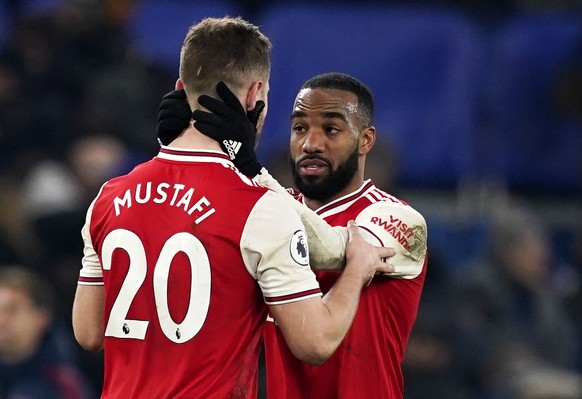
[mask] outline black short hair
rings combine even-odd
[[[318,89],[316,88],[343,90],[355,94],[358,100],[358,112],[359,112],[364,124],[368,127],[372,125],[374,116],[374,105],[373,96],[369,88],[363,83],[357,79],[347,74],[338,72],[332,72],[315,76],[306,81],[300,89]]]

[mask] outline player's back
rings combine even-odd
[[[241,239],[250,213],[266,191],[236,172],[226,155],[214,152],[196,153],[163,149],[158,157],[139,166],[127,175],[110,181],[103,187],[90,212],[90,236],[101,261],[106,295],[105,318],[105,376],[103,397],[162,398],[222,397],[241,398],[256,396],[257,355],[262,322],[266,315],[266,307],[252,270],[248,270],[241,252]]]

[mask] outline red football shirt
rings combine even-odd
[[[401,399],[403,395],[403,380],[401,365],[406,344],[415,320],[425,276],[426,248],[426,224],[421,215],[408,205],[374,187],[370,181],[366,181],[356,192],[338,199],[315,211],[333,226],[346,226],[349,220],[356,220],[366,240],[376,245],[398,248],[398,254],[389,260],[397,268],[391,277],[375,277],[371,284],[363,289],[357,313],[349,332],[335,353],[322,366],[312,366],[300,361],[292,355],[275,323],[268,321],[265,331],[265,345],[268,397],[275,399],[360,399],[364,398]],[[323,292],[328,292],[340,274],[334,272],[318,271],[316,274]]]
[[[185,151],[163,147],[157,157],[137,167],[127,175],[113,179],[105,184],[89,209],[83,232],[85,247],[79,284],[104,285],[106,298],[104,355],[105,363],[103,398],[256,398],[259,346],[268,304],[277,304],[321,295],[315,276],[309,267],[307,243],[301,222],[295,211],[280,195],[259,186],[239,173],[224,153],[211,151]]]

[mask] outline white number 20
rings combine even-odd
[[[207,253],[201,242],[192,234],[181,232],[169,238],[163,246],[153,271],[153,288],[158,318],[163,332],[172,341],[176,343],[183,343],[193,338],[202,327],[207,315],[210,301],[211,283],[210,265]],[[108,234],[103,243],[102,250],[102,265],[104,270],[111,270],[112,254],[117,249],[124,249],[129,257],[129,267],[127,275],[113,304],[104,335],[121,338],[144,339],[150,321],[127,319],[128,312],[135,297],[145,280],[147,272],[147,261],[144,246],[140,238],[133,232],[123,229],[117,229]],[[168,279],[172,259],[181,251],[188,257],[191,269],[190,294],[190,300],[186,314],[181,323],[176,323],[171,317],[168,305]]]

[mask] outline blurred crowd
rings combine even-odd
[[[8,396],[11,389],[29,398],[97,398],[102,377],[102,356],[83,352],[74,342],[70,325],[70,311],[82,254],[80,231],[88,205],[104,181],[127,170],[156,154],[158,145],[154,137],[158,105],[162,95],[173,88],[176,75],[144,59],[132,47],[124,30],[134,2],[130,0],[70,0],[51,13],[26,11],[26,1],[4,0],[0,5],[10,17],[10,36],[0,48],[0,283],[0,399]],[[449,193],[447,209],[442,212],[431,193],[410,194],[395,184],[394,158],[407,156],[386,147],[374,149],[368,174],[380,188],[400,196],[425,214],[429,223],[429,268],[418,320],[409,344],[405,364],[406,398],[547,399],[582,398],[582,206],[578,202],[558,226],[528,202],[501,187],[492,188],[484,201],[478,191]],[[556,1],[474,2],[461,0],[444,2],[469,9],[486,20],[516,7],[579,7],[578,1]],[[71,384],[45,388],[34,375],[43,363],[50,371],[49,381],[60,381],[55,374]],[[290,186],[285,164],[272,164],[272,173]],[[582,117],[578,93],[563,105]],[[250,16],[266,1],[240,1]],[[558,198],[543,205],[558,214],[562,203]],[[44,396],[34,396],[33,380]]]
[[[3,155],[0,160],[0,265],[21,265],[33,272],[57,293],[51,324],[56,340],[68,343],[60,348],[66,358],[74,360],[80,373],[85,375],[90,390],[51,394],[46,390],[38,396],[19,390],[24,383],[15,384],[14,374],[5,370],[32,370],[44,355],[28,349],[30,357],[15,361],[5,355],[17,337],[0,336],[0,397],[47,398],[92,398],[99,390],[102,377],[102,356],[82,352],[74,341],[70,324],[71,308],[82,251],[80,232],[88,205],[104,181],[128,170],[136,164],[154,155],[158,147],[155,137],[158,104],[162,95],[173,88],[175,77],[157,66],[146,63],[134,52],[124,36],[123,28],[131,3],[119,1],[102,2],[76,1],[64,2],[57,12],[28,12],[26,2],[8,1],[0,4],[10,15],[10,36],[0,50],[0,145]],[[8,333],[10,324],[16,321],[17,302],[0,300],[0,331]],[[45,341],[37,340],[29,344],[46,347]],[[56,364],[51,364],[52,372],[58,372]]]

